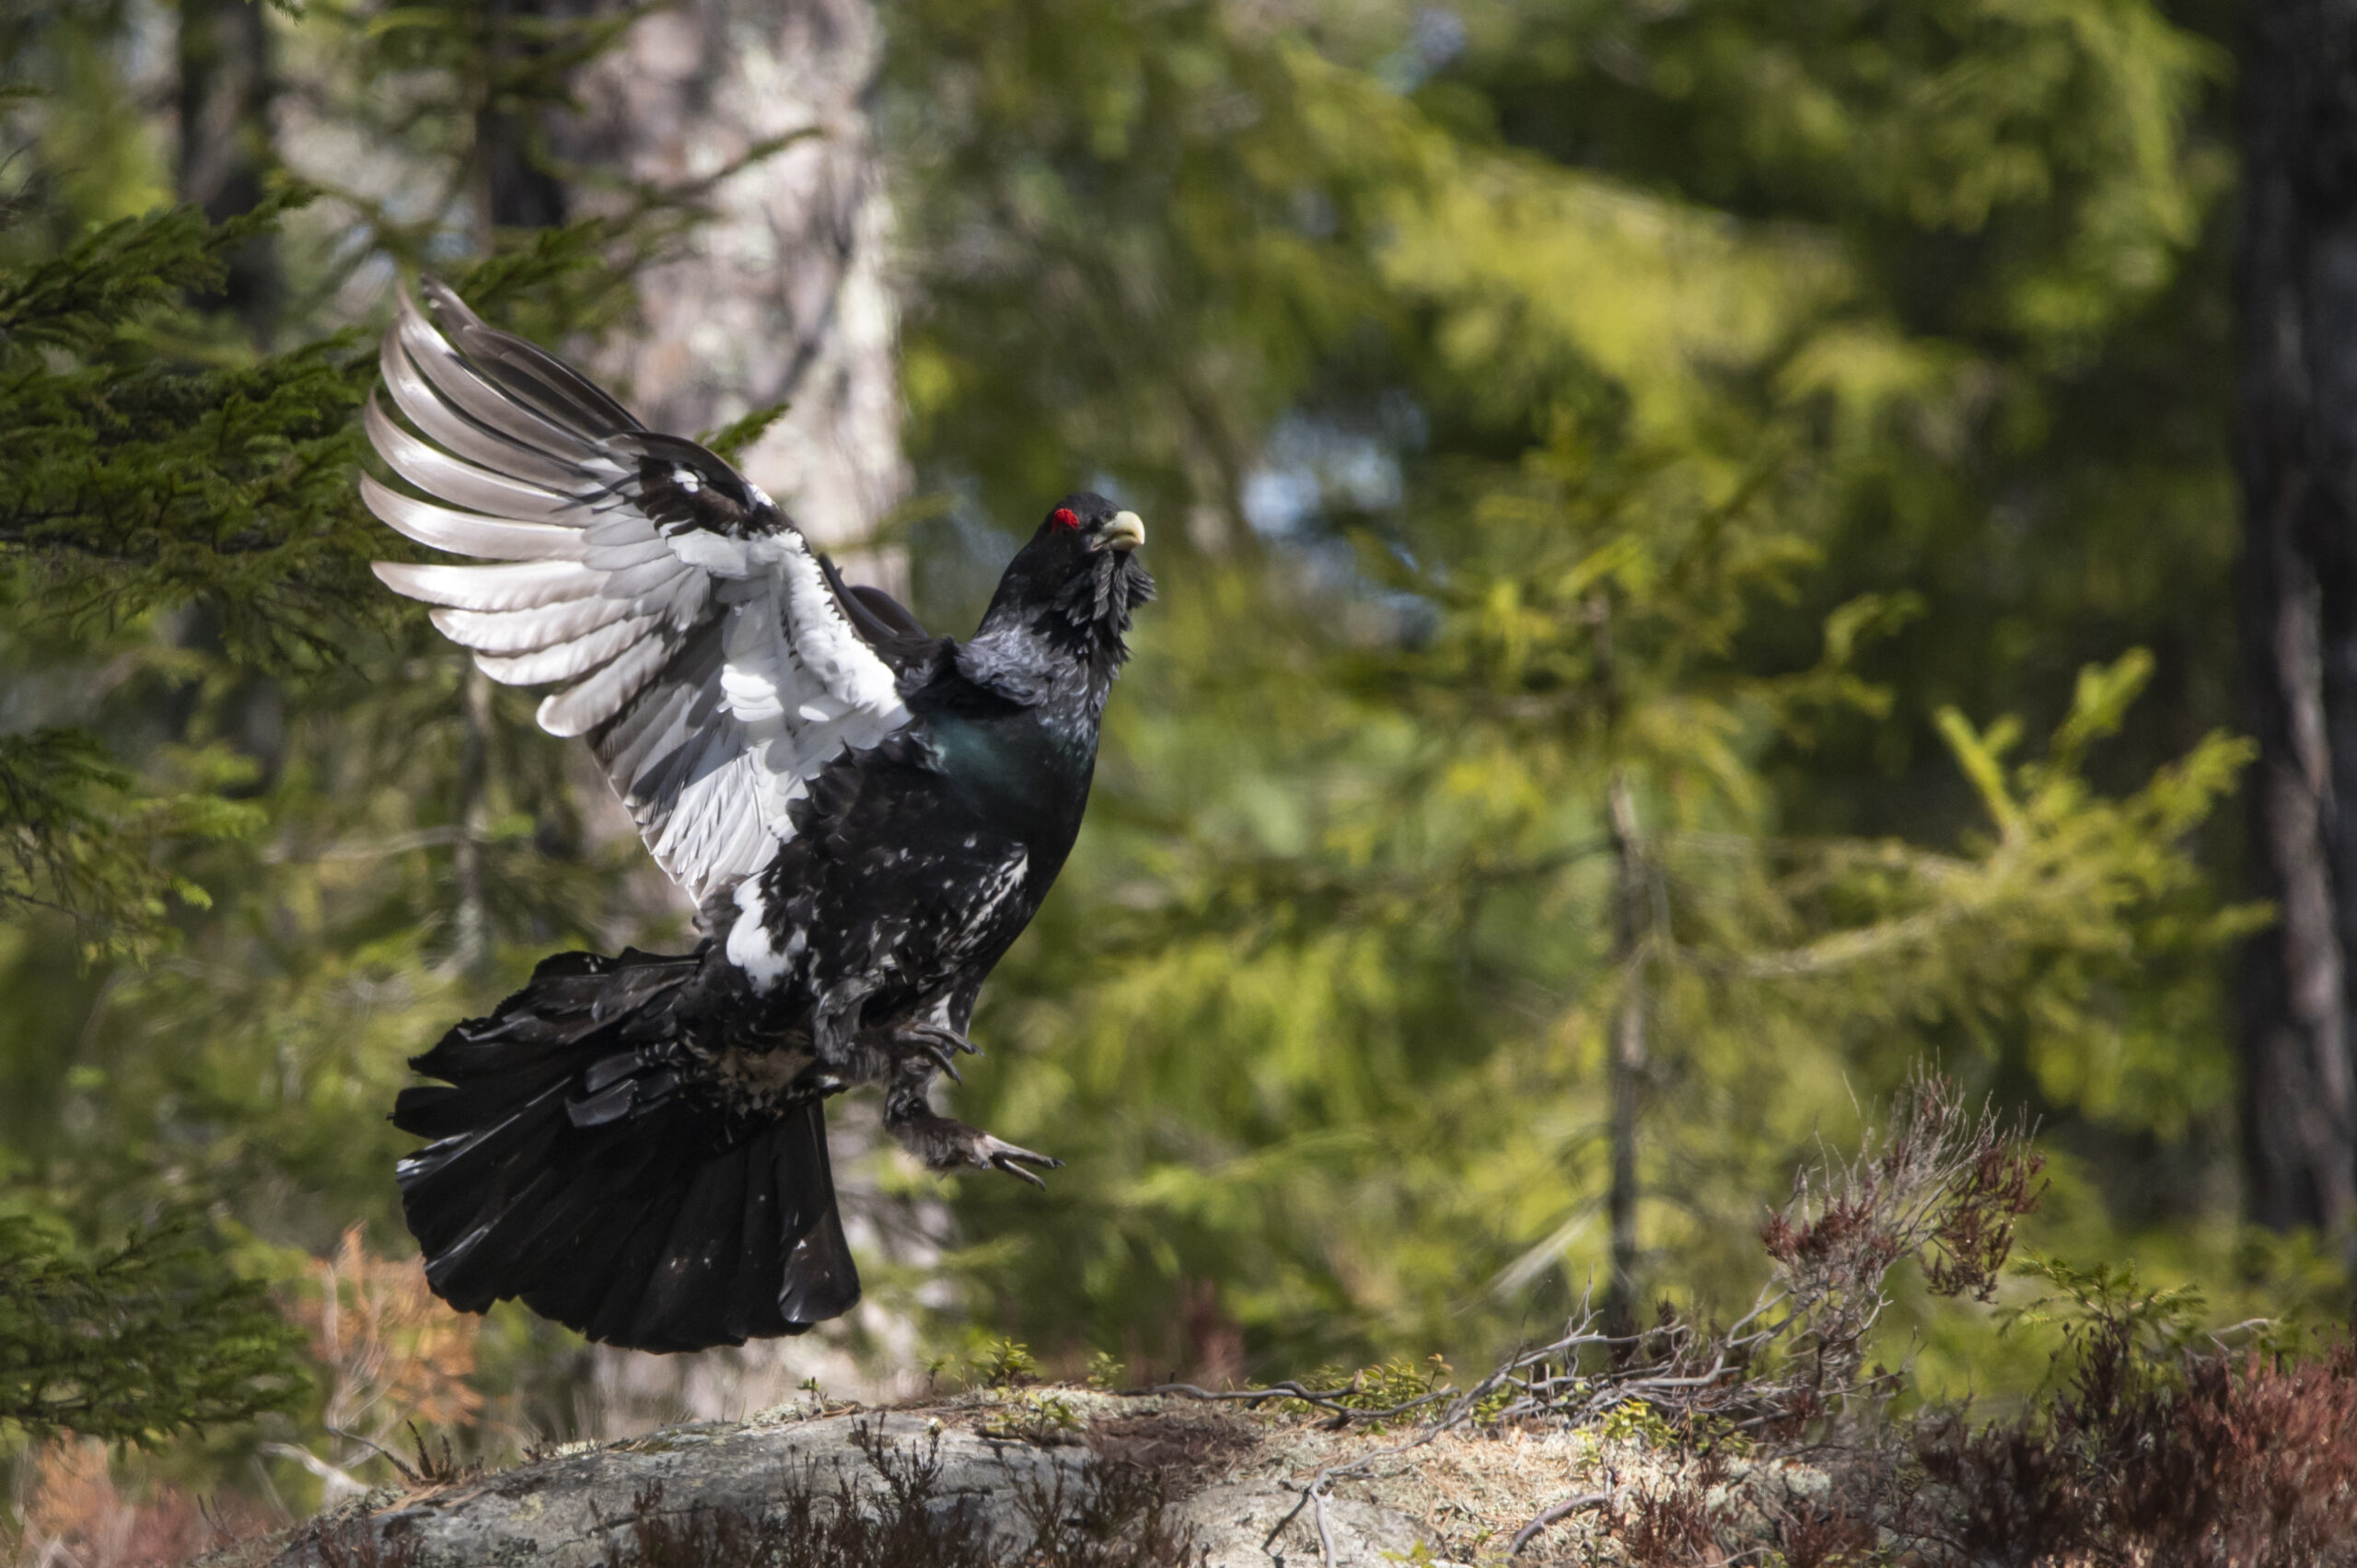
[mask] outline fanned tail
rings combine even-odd
[[[707,1093],[683,1092],[679,1005],[702,961],[631,951],[616,958],[575,952],[549,958],[491,1017],[462,1022],[412,1066],[446,1083],[402,1090],[391,1120],[403,1130],[434,1141],[397,1167],[406,1219],[424,1249],[431,1287],[455,1308],[478,1312],[508,1296],[601,1342],[650,1351],[685,1351],[803,1331],[853,1307],[861,1291],[837,1213],[819,1100],[790,1104],[780,1118],[748,1125]]]

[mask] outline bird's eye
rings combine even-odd
[[[1076,513],[1069,507],[1059,507],[1051,515],[1051,521],[1059,527],[1065,528],[1077,528],[1079,522]]]

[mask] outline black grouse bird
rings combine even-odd
[[[366,429],[389,468],[433,502],[363,479],[364,499],[377,517],[421,544],[500,564],[378,564],[381,581],[435,608],[432,620],[496,681],[558,686],[537,712],[546,731],[586,738],[661,866],[697,900],[704,940],[691,955],[556,955],[490,1016],[460,1023],[412,1066],[442,1083],[402,1091],[392,1120],[430,1143],[397,1168],[406,1214],[438,1295],[468,1311],[510,1297],[608,1344],[675,1352],[802,1331],[854,1306],[861,1289],[836,1211],[821,1109],[827,1096],[879,1084],[888,1128],[932,1169],[1001,1168],[1039,1185],[1030,1167],[1060,1164],[933,1111],[928,1088],[960,1051],[981,984],[1035,912],[1073,846],[1091,784],[1100,719],[1134,607],[1151,597],[1139,517],[1090,493],[1067,496],[1013,559],[971,640],[935,639],[886,593],[846,582],[762,491],[696,443],[650,431],[586,378],[528,342],[486,327],[450,290],[426,283],[441,331],[407,296],[382,349],[382,378],[408,429],[372,397]]]

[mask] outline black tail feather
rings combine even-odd
[[[617,958],[570,953],[544,961],[528,985],[487,1017],[460,1024],[412,1066],[446,1083],[404,1089],[392,1117],[399,1127],[434,1141],[398,1167],[406,1219],[425,1253],[428,1282],[451,1306],[478,1312],[508,1296],[606,1343],[655,1351],[683,1351],[801,1331],[850,1309],[861,1292],[836,1209],[820,1101],[794,1102],[778,1117],[751,1124],[680,1079],[693,1063],[679,1051],[678,1005],[701,967],[698,958],[662,958],[632,951]]]

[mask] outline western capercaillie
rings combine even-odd
[[[543,729],[586,738],[662,867],[695,899],[704,940],[688,956],[560,954],[489,1016],[461,1023],[412,1065],[440,1083],[402,1091],[392,1120],[430,1143],[398,1167],[404,1208],[435,1292],[465,1310],[512,1296],[600,1342],[651,1350],[685,1350],[803,1330],[853,1306],[860,1287],[837,1215],[824,1132],[824,1098],[862,1084],[882,1086],[886,1125],[929,1167],[1031,1171],[1060,1163],[934,1112],[928,1087],[961,1051],[981,984],[1036,911],[1073,846],[1091,784],[1101,714],[1134,607],[1151,597],[1139,517],[1090,493],[1066,496],[1014,558],[972,639],[934,638],[882,591],[847,583],[762,491],[694,442],[653,432],[573,369],[527,342],[487,327],[445,287],[426,283],[438,327],[406,296],[381,354],[389,407],[372,398],[366,428],[391,471],[431,501],[364,478],[366,503],[389,526],[431,548],[500,564],[378,564],[387,586],[435,606],[432,620],[496,681],[556,687],[538,709]]]

